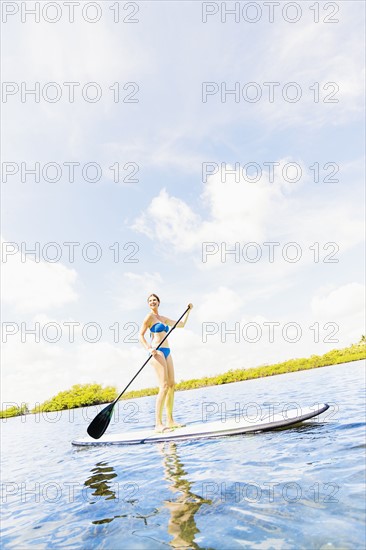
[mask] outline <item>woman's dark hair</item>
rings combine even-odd
[[[157,300],[160,306],[160,298],[155,294],[153,293],[148,296],[147,301],[148,301],[151,296],[154,296]]]

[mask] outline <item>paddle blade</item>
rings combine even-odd
[[[87,432],[91,437],[95,439],[99,439],[103,435],[107,428],[111,420],[115,403],[113,402],[103,409],[93,420],[87,428]]]

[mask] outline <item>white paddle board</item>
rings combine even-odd
[[[152,429],[133,431],[116,434],[104,435],[99,439],[94,439],[89,436],[82,439],[71,441],[73,445],[80,446],[121,445],[127,445],[160,442],[186,440],[227,436],[253,432],[267,431],[294,425],[317,416],[324,412],[329,408],[329,404],[317,404],[312,407],[298,408],[290,410],[286,410],[280,413],[267,415],[259,420],[252,421],[249,419],[238,419],[234,417],[211,422],[194,424],[168,431],[157,433]]]

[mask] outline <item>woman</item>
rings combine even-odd
[[[166,335],[169,330],[169,326],[173,326],[175,321],[159,315],[158,310],[160,303],[159,297],[155,294],[151,294],[148,298],[147,301],[151,311],[144,319],[139,335],[139,340],[152,356],[151,361],[155,369],[159,383],[159,391],[156,403],[155,424],[155,431],[161,432],[165,429],[174,429],[182,426],[176,423],[173,418],[174,390],[175,381],[174,378],[174,368],[171,354],[167,339],[164,343],[164,347],[155,350]],[[178,322],[177,327],[182,328],[184,327],[188,319],[190,311],[194,305],[189,304],[189,309],[183,321]],[[152,340],[151,345],[146,341],[145,334],[148,329],[150,329]],[[165,404],[167,421],[166,426],[163,425],[162,416]]]

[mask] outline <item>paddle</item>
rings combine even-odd
[[[117,397],[114,401],[104,408],[93,420],[87,428],[87,432],[91,437],[95,439],[99,439],[103,435],[107,428],[110,422],[113,412],[114,407],[120,398],[132,383],[141,371],[149,361],[152,356],[151,354],[121,393]],[[166,335],[157,347],[156,350],[158,350],[163,343],[168,337],[191,307],[188,307],[185,311]]]

